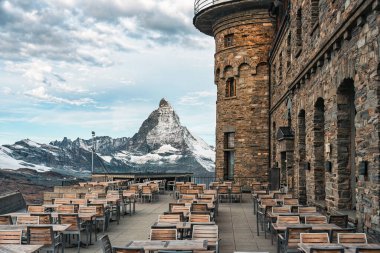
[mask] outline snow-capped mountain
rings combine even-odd
[[[94,138],[97,157],[95,155],[94,167],[96,172],[116,171],[121,172],[155,172],[159,171],[174,172],[192,172],[197,175],[205,175],[214,171],[215,150],[200,138],[195,136],[185,127],[181,125],[179,118],[172,107],[166,100],[162,98],[158,109],[154,110],[141,126],[138,132],[132,138],[124,137],[115,139],[106,136]],[[89,171],[91,167],[91,158],[92,140],[77,139],[73,141],[65,137],[62,141],[54,141],[47,144],[39,144],[28,139],[19,141],[12,145],[6,145],[0,146],[0,168],[5,169],[32,168],[41,171],[51,170],[66,171]]]

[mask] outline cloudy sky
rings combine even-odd
[[[193,8],[193,0],[4,0],[0,0],[0,144],[11,144],[18,140],[27,138],[44,143],[65,137],[74,138],[90,138],[92,129],[99,135],[117,137],[132,136],[138,129],[142,122],[158,105],[160,98],[165,97],[171,103],[181,118],[182,124],[211,144],[214,144],[215,116],[215,86],[213,82],[213,58],[214,46],[212,38],[202,34],[192,26]]]

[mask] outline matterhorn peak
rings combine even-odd
[[[163,97],[160,101],[159,105],[160,109],[162,107],[171,107],[171,106],[168,101],[164,98]]]

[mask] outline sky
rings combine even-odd
[[[73,139],[78,137],[87,139],[91,138],[91,131],[95,131],[97,136],[130,137],[137,132],[141,124],[158,105],[161,98],[166,98],[173,106],[180,118],[183,125],[210,144],[215,145],[215,112],[216,88],[213,82],[213,65],[214,43],[212,38],[201,33],[192,25],[193,11],[193,0],[11,0],[0,0],[0,144],[12,144],[19,140],[28,138],[41,143],[47,143],[67,137]]]

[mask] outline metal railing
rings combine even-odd
[[[228,2],[232,2],[235,0],[195,0],[194,7],[194,12],[195,16],[197,14],[204,9],[205,9],[213,5],[215,5],[221,3]]]

